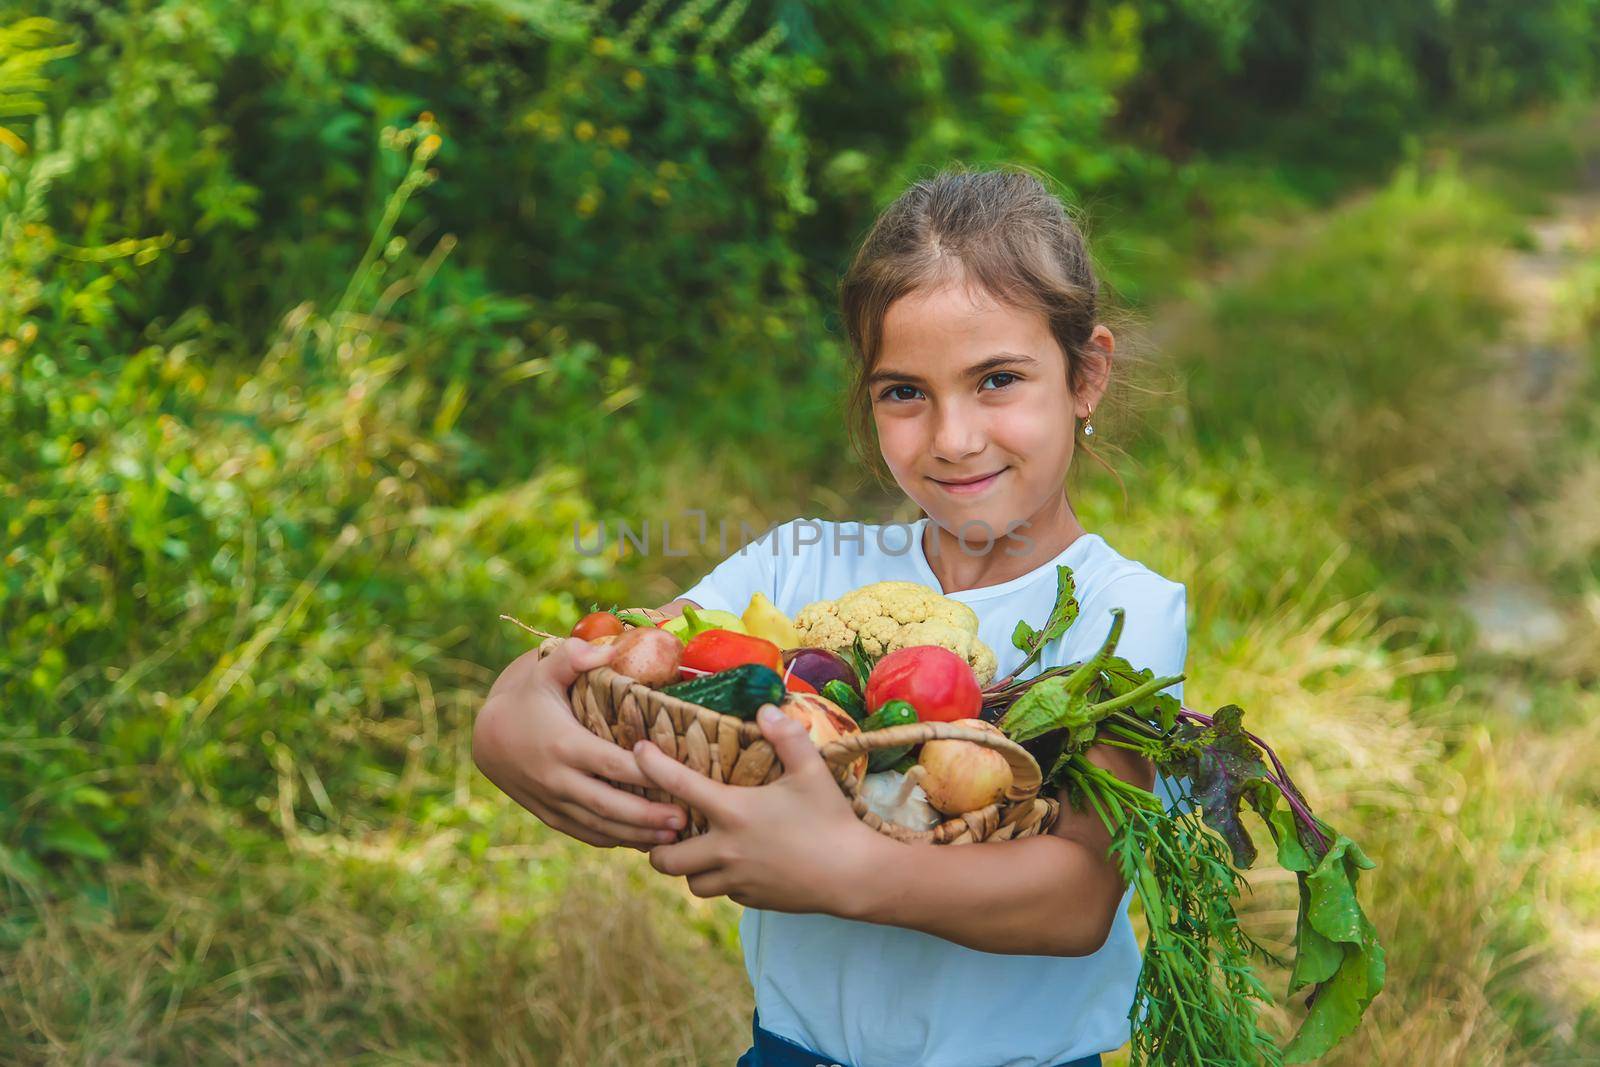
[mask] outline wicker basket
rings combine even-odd
[[[954,739],[970,741],[1000,751],[1011,768],[1013,780],[1009,791],[999,802],[949,818],[927,831],[917,831],[884,820],[869,809],[857,792],[858,781],[846,785],[855,813],[873,829],[901,841],[956,844],[1027,837],[1048,832],[1059,814],[1059,801],[1037,795],[1043,778],[1034,756],[999,732],[940,722],[920,722],[863,733],[848,734],[822,748],[823,757],[833,766],[847,765],[861,754],[877,749],[918,744],[929,740]]]
[[[1038,764],[1024,748],[999,733],[931,721],[848,735],[820,749],[859,817],[872,828],[898,840],[950,844],[1010,839],[1048,832],[1060,811],[1057,800],[1036,796],[1042,780]],[[674,759],[718,782],[749,786],[763,785],[782,775],[782,765],[757,724],[663,694],[603,665],[579,674],[569,694],[577,718],[595,735],[630,749],[638,740],[647,738]],[[950,818],[928,831],[916,831],[885,821],[867,809],[858,792],[860,781],[851,766],[870,750],[945,738],[967,740],[1001,751],[1013,770],[1013,785],[1001,802]],[[687,808],[688,824],[682,836],[693,836],[707,829],[705,815],[659,789],[614,783],[632,793]],[[554,650],[561,638],[550,638],[539,647],[540,658]]]

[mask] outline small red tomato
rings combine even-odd
[[[816,694],[818,690],[804,679],[792,673],[785,681],[785,685],[788,692],[793,692]]]
[[[622,633],[624,626],[621,620],[615,615],[609,612],[594,612],[585,616],[572,627],[571,636],[590,641],[603,636],[614,636]]]

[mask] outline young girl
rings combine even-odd
[[[543,662],[520,659],[498,679],[478,720],[473,752],[487,776],[549,824],[592,844],[650,847],[650,863],[704,897],[723,895],[746,906],[739,932],[755,995],[754,1044],[739,1067],[792,1064],[1052,1067],[1092,1063],[1125,1042],[1140,957],[1127,914],[1130,893],[1107,855],[1109,837],[1096,816],[1066,806],[1052,833],[1020,840],[953,846],[908,845],[873,832],[856,818],[801,726],[768,707],[758,718],[784,764],[784,777],[760,790],[723,785],[695,774],[644,741],[631,754],[591,736],[571,719],[563,694],[577,672],[609,659],[609,650],[573,641]],[[1018,620],[1041,622],[1053,604],[1059,564],[1071,567],[1081,612],[1066,634],[1047,648],[1038,669],[1088,658],[1102,641],[1118,606],[1127,616],[1118,654],[1163,676],[1182,672],[1186,651],[1185,588],[1124,557],[1080,524],[1065,490],[1068,470],[1110,381],[1114,337],[1097,319],[1097,288],[1083,240],[1058,199],[1028,173],[948,171],[911,187],[878,218],[841,283],[842,308],[856,363],[852,436],[926,515],[910,526],[795,519],[732,555],[662,611],[677,613],[684,603],[739,612],[758,590],[791,616],[808,604],[881,579],[920,582],[972,607],[1003,676],[1022,660],[1009,637]],[[708,833],[673,844],[680,812],[608,786],[600,778],[657,786],[708,813]],[[1137,785],[1152,786],[1153,767],[1125,750],[1097,745],[1089,758]]]

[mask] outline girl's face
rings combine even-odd
[[[1096,327],[1092,344],[1104,353],[1095,382],[1083,383],[1076,396],[1068,386],[1065,357],[1042,315],[1012,308],[957,283],[911,293],[892,304],[885,315],[880,357],[867,382],[882,455],[899,486],[939,525],[973,543],[1002,537],[1012,524],[1028,521],[1061,498],[1074,449],[1074,419],[1088,415],[1103,393],[1113,339],[1105,327]]]

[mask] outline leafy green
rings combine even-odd
[[[1056,730],[1067,730],[1066,743],[1076,751],[1093,741],[1097,719],[1092,705],[1082,691],[1074,691],[1069,678],[1059,677],[1049,679],[1029,688],[1010,708],[1000,725],[1010,738],[1020,743]]]
[[[1278,810],[1267,822],[1277,842],[1279,866],[1296,873],[1299,886],[1299,907],[1296,936],[1297,954],[1289,985],[1290,996],[1310,985],[1307,1016],[1285,1050],[1288,1063],[1315,1061],[1356,1029],[1368,1004],[1383,987],[1386,973],[1385,955],[1374,928],[1360,906],[1357,891],[1359,872],[1376,866],[1350,838],[1338,834],[1319,862],[1301,838],[1301,827],[1289,810]]]
[[[1148,922],[1144,957],[1132,1007],[1132,1064],[1279,1064],[1282,1055],[1258,1023],[1259,1008],[1272,998],[1251,967],[1254,958],[1264,954],[1240,927],[1233,905],[1244,883],[1230,863],[1227,847],[1190,811],[1166,810],[1155,795],[1123,781],[1077,754],[1070,758],[1066,774],[1073,795],[1098,814],[1112,833],[1111,855],[1139,899]]]
[[[1112,835],[1111,853],[1150,919],[1144,959],[1133,1005],[1133,1064],[1221,1064],[1303,1062],[1320,1056],[1353,1031],[1384,980],[1384,954],[1356,896],[1357,873],[1373,865],[1353,843],[1316,820],[1272,749],[1244,728],[1242,709],[1229,704],[1210,716],[1184,708],[1166,689],[1182,678],[1160,678],[1113,654],[1125,623],[1121,609],[1113,609],[1110,630],[1098,651],[1084,663],[1052,668],[1024,681],[1008,678],[987,692],[986,708],[1003,710],[998,726],[1018,743],[1046,738],[1039,752],[1051,762],[1044,788],[1064,791],[1074,807],[1094,810]],[[1246,804],[1265,819],[1278,845],[1279,863],[1297,876],[1300,905],[1289,994],[1310,987],[1305,1021],[1282,1051],[1257,1026],[1258,1008],[1271,999],[1252,970],[1252,958],[1267,955],[1241,930],[1233,903],[1258,850],[1241,817]],[[1189,779],[1189,790],[1168,809],[1151,793],[1125,783],[1085,758],[1096,743],[1126,748],[1150,760],[1167,776]],[[1043,648],[1045,632],[1019,623],[1014,639],[1018,647]],[[1057,607],[1073,604],[1070,570],[1061,568]]]
[[[1268,771],[1260,752],[1246,736],[1242,727],[1242,710],[1233,704],[1216,711],[1212,726],[1201,728],[1187,727],[1195,739],[1193,755],[1175,764],[1172,769],[1190,778],[1192,796],[1201,805],[1205,824],[1218,833],[1229,845],[1236,867],[1247,868],[1254,864],[1257,854],[1256,846],[1240,819],[1241,803],[1247,801],[1265,817],[1271,810],[1276,795],[1267,779]]]
[[[1066,756],[1082,750],[1095,740],[1097,724],[1116,711],[1126,710],[1139,721],[1146,721],[1147,712],[1154,710],[1159,691],[1182,680],[1182,676],[1155,678],[1148,670],[1133,688],[1108,681],[1103,672],[1119,639],[1125,621],[1121,608],[1111,610],[1112,622],[1105,641],[1095,655],[1066,674],[1055,674],[1030,681],[1011,704],[999,724],[1001,729],[1018,743],[1057,731],[1066,731],[1063,751]],[[1104,700],[1092,701],[1091,693],[1110,693]]]
[[[1144,686],[1154,678],[1154,672],[1148,668],[1135,669],[1125,658],[1109,655],[1104,658],[1101,672],[1104,689],[1111,696],[1124,696]],[[1168,692],[1156,692],[1149,697],[1144,717],[1159,724],[1163,730],[1170,730],[1175,723],[1181,706],[1177,697]]]
[[[615,613],[621,622],[638,627],[654,627],[656,623],[643,613],[637,612],[616,611]]]
[[[867,650],[861,637],[857,635],[849,649],[846,657],[857,677],[859,691],[865,695],[868,680],[877,659]]]
[[[1070,567],[1062,565],[1057,567],[1058,581],[1055,601],[1043,627],[1036,630],[1024,620],[1019,620],[1012,634],[1012,644],[1025,654],[1025,658],[999,685],[1016,677],[1038,660],[1046,645],[1064,635],[1079,614],[1079,606],[1074,593],[1075,585]]]

